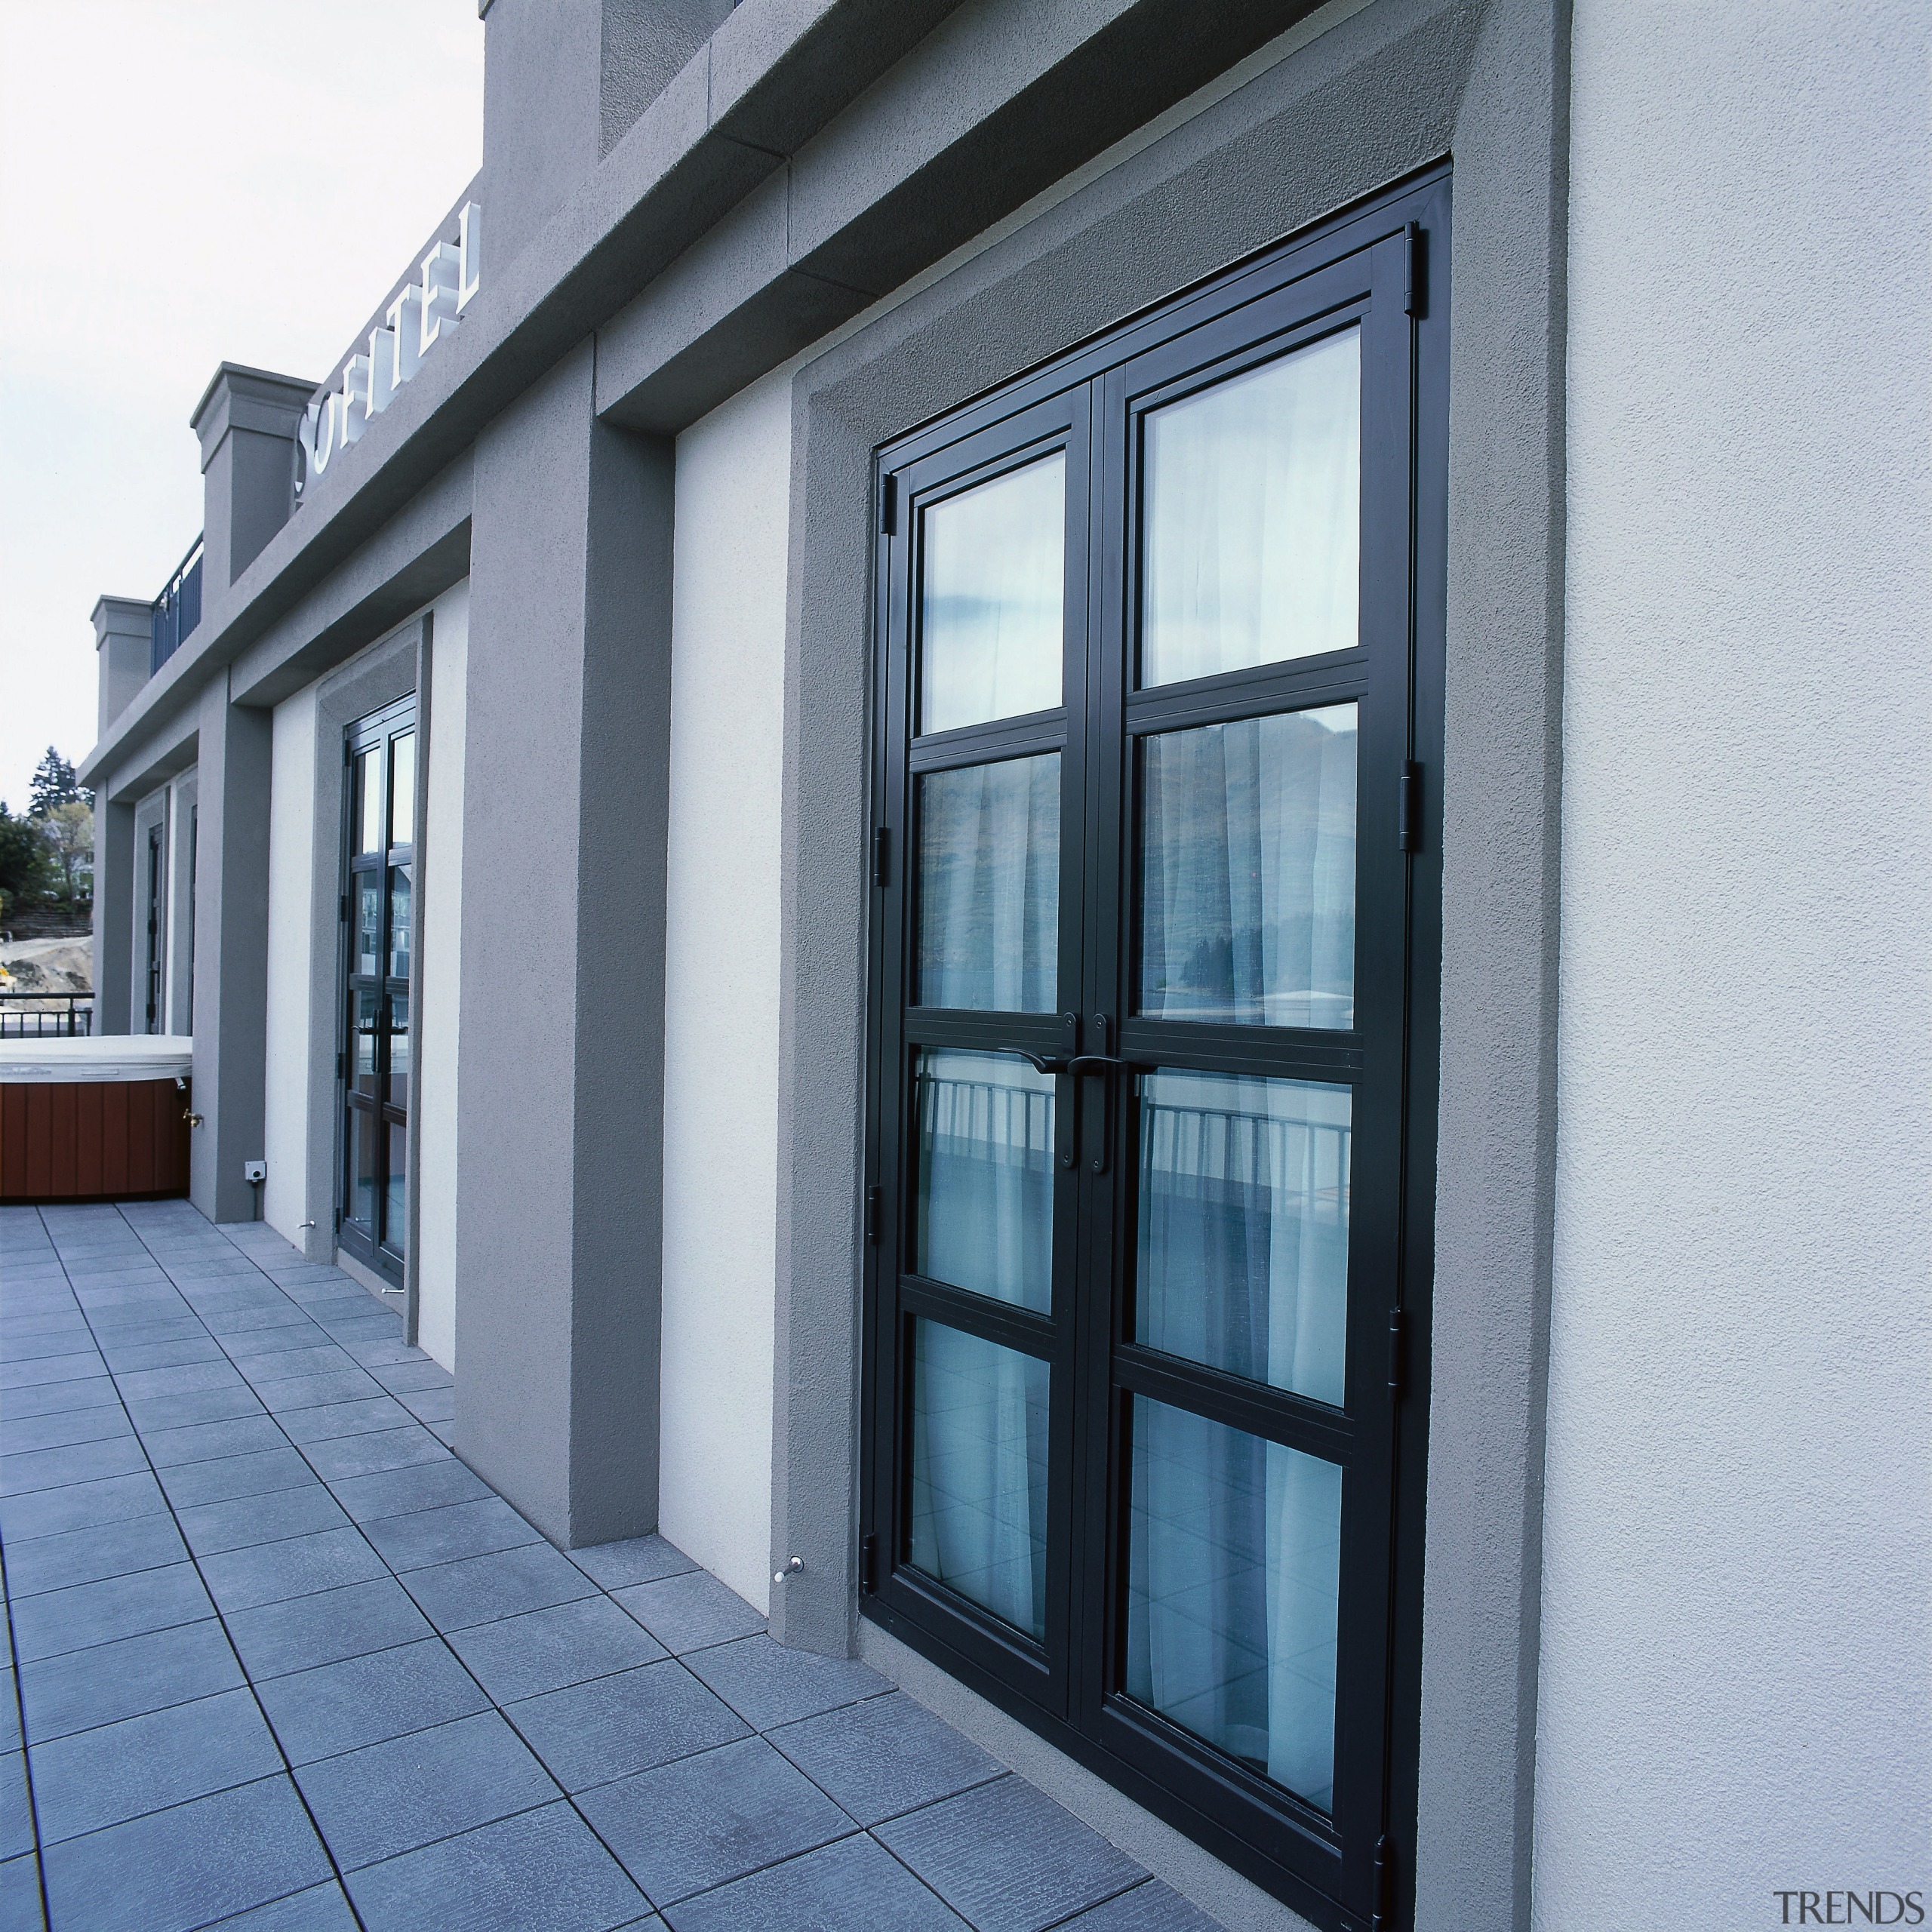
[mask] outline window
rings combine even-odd
[[[1435,673],[1440,591],[1423,586],[1423,472],[1441,413],[1416,318],[1420,235],[1439,184],[1248,267],[882,453],[869,1143],[863,1610],[1324,1924],[1367,1926],[1385,1894],[1415,1674],[1401,1617],[1419,1564],[1421,1405],[1403,1401],[1424,1367],[1427,1266],[1432,1122],[1408,1100],[1417,1055],[1431,1056],[1434,873],[1412,854],[1409,812],[1440,727]]]
[[[338,1220],[339,1244],[400,1286],[407,1244],[411,968],[414,867],[415,715],[413,696],[349,728],[346,744],[343,1048],[340,1057],[343,1115]]]

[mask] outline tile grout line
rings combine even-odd
[[[367,1932],[365,1924],[348,1890],[340,1866],[310,1806],[307,1796],[294,1777],[294,1768],[280,1738],[261,1703],[254,1686],[254,1681],[234,1641],[226,1616],[209,1586],[198,1558],[183,1531],[174,1504],[160,1477],[158,1466],[153,1463],[146,1444],[138,1427],[133,1424],[131,1415],[129,1420],[149,1474],[162,1496],[169,1517],[187,1552],[188,1560],[195,1567],[198,1580],[208,1598],[214,1617],[219,1624],[224,1639],[242,1674],[251,1700],[270,1738],[282,1767],[282,1773],[294,1792],[318,1844],[323,1850],[338,1889],[345,1901],[359,1932]],[[155,1254],[139,1229],[127,1221],[116,1204],[116,1216],[135,1237],[144,1251],[153,1258],[176,1294],[180,1294],[181,1291],[158,1256]],[[85,1306],[81,1305],[77,1291],[75,1299],[97,1351],[100,1347],[100,1339],[94,1327],[92,1319]],[[107,1371],[113,1380],[118,1400],[120,1395],[118,1380],[110,1367]],[[193,1309],[192,1303],[188,1303],[198,1323],[201,1319],[198,1312]],[[67,1274],[65,1257],[60,1257],[63,1275]],[[242,1784],[222,1787],[225,1790],[241,1789]],[[206,1331],[205,1324],[202,1324],[204,1331],[213,1340],[212,1331]],[[271,1904],[279,1902],[275,1899],[258,1903]],[[68,1275],[70,1293],[73,1291],[72,1277]],[[44,1864],[42,1871],[43,1892],[45,1884]],[[107,1360],[103,1351],[102,1358],[104,1365]],[[51,1229],[48,1232],[50,1242],[53,1239]],[[203,1796],[219,1795],[216,1793],[205,1793]],[[294,1894],[287,1894],[283,1897],[294,1897]],[[242,1780],[242,1785],[255,1780]],[[36,1820],[36,1836],[38,1840],[38,1823]],[[51,1916],[48,1924],[51,1932]],[[195,1801],[191,1798],[183,1802]],[[210,1924],[216,1921],[203,1921]]]

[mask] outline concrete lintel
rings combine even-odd
[[[598,408],[615,422],[665,433],[682,426],[991,226],[1294,23],[1309,8],[1253,0],[1204,11],[1180,0],[1108,0],[1100,7],[993,0],[949,15],[897,67],[891,85],[863,96],[804,146],[783,177],[764,185],[598,331]]]
[[[183,718],[177,718],[129,749],[125,761],[102,777],[96,787],[97,795],[123,803],[132,803],[197,762],[199,709]]]
[[[380,530],[238,657],[231,670],[231,683],[238,701],[270,706],[366,647],[370,641],[429,603],[468,573],[472,463],[467,452],[451,463]]]

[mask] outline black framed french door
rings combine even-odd
[[[862,1607],[1318,1919],[1340,1926],[1395,1922],[1394,1842],[1404,1775],[1404,1617],[1420,1540],[1420,1417],[1405,1424],[1400,1383],[1418,1379],[1429,1246],[1411,1206],[1432,1193],[1431,1130],[1411,1092],[1418,1051],[1432,1061],[1433,871],[1416,857],[1426,752],[1440,737],[1431,461],[1439,408],[1419,322],[1423,229],[1447,217],[1442,180],[1242,269],[881,454]]]
[[[415,840],[415,705],[413,694],[349,727],[345,739],[342,1048],[339,1057],[342,1129],[338,1159],[337,1240],[341,1247],[393,1283],[401,1285],[407,1242],[408,1132]]]

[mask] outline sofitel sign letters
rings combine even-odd
[[[438,242],[422,260],[420,280],[406,285],[386,311],[385,321],[369,333],[366,352],[353,355],[343,368],[342,387],[309,405],[298,435],[305,465],[303,481],[322,474],[338,451],[359,440],[369,421],[384,411],[401,386],[414,376],[422,361],[451,330],[480,288],[481,210],[470,202],[460,211],[457,243]]]

